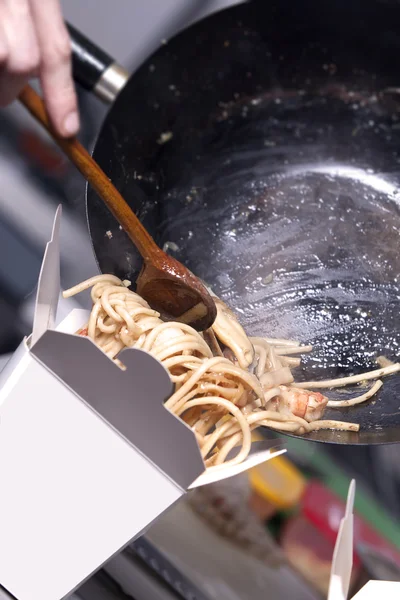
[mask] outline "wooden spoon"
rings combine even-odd
[[[216,317],[216,309],[214,301],[202,283],[185,267],[178,261],[161,250],[103,171],[76,138],[64,139],[56,134],[50,122],[42,99],[30,86],[26,86],[19,95],[19,99],[29,111],[46,129],[57,143],[95,190],[132,241],[143,258],[144,263],[136,283],[138,292],[155,310],[159,311],[164,319],[180,321],[190,325],[198,331],[202,331],[211,327]]]

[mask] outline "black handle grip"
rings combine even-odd
[[[66,23],[71,39],[72,51],[73,73],[74,79],[87,90],[92,91],[108,67],[115,62],[114,59],[88,39],[71,25]]]

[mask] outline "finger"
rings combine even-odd
[[[4,106],[10,103],[18,94],[27,81],[38,69],[40,61],[40,55],[32,17],[28,0],[3,0],[0,4],[0,19],[1,23],[0,44],[0,59],[1,63],[0,80],[0,104]]]
[[[49,116],[56,130],[61,136],[68,137],[76,134],[79,129],[79,118],[75,87],[72,79],[71,46],[69,35],[64,23],[58,0],[30,0],[31,8],[36,27],[37,36],[41,54],[40,77],[44,98]]]

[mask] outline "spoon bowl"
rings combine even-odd
[[[168,256],[168,269],[162,264],[164,252],[160,257],[161,266],[157,266],[156,261],[150,262],[145,261],[136,283],[137,291],[153,308],[159,312],[164,320],[172,320],[188,324],[198,331],[208,330],[216,318],[216,309],[214,301],[208,293],[204,294],[205,288],[193,274],[177,260]]]

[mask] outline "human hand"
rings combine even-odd
[[[30,78],[35,77],[40,78],[45,103],[49,117],[58,134],[64,137],[75,135],[79,128],[79,116],[76,95],[71,72],[71,43],[63,18],[59,0],[0,0],[0,106],[6,106],[13,101]]]

